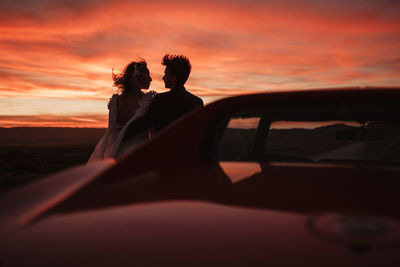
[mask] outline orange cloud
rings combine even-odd
[[[44,115],[37,115],[35,116],[0,116],[0,127],[6,127],[4,128],[15,127],[68,127],[91,128],[107,128],[107,116],[92,115],[86,116],[66,116]]]

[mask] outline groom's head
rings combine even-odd
[[[182,55],[172,55],[166,54],[163,58],[162,63],[165,67],[165,74],[163,78],[166,88],[173,88],[177,86],[183,86],[187,80],[191,71],[191,65],[188,58]]]

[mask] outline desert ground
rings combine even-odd
[[[46,176],[53,173],[81,164],[85,164],[99,139],[105,133],[106,129],[88,128],[0,128],[0,196],[8,191],[16,189],[18,187]]]

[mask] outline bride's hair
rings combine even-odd
[[[112,73],[112,77],[114,82],[114,86],[118,87],[121,91],[122,94],[130,94],[128,93],[142,94],[141,89],[134,86],[131,81],[132,81],[131,76],[142,71],[142,70],[147,68],[147,64],[145,60],[140,60],[142,61],[134,61],[128,64],[121,73],[115,75],[113,70]]]

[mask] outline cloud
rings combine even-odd
[[[184,54],[190,58],[193,68],[187,87],[203,97],[209,97],[259,91],[357,85],[385,85],[400,86],[398,59],[400,55],[400,3],[396,1],[360,0],[346,1],[301,0],[297,1],[245,0],[193,1],[184,0],[162,1],[90,0],[86,1],[70,0],[59,1],[41,0],[32,1],[22,0],[0,0],[0,48],[3,52],[0,56],[0,98],[30,97],[48,99],[107,99],[113,90],[110,70],[120,71],[132,60],[142,57],[147,60],[153,80],[151,90],[166,91],[161,80],[164,68],[159,62],[165,53]]]
[[[90,114],[86,116],[66,116],[46,115],[24,116],[4,116],[0,115],[0,127],[7,127],[5,128],[14,127],[70,127],[93,128],[107,128],[107,116],[94,115]]]

